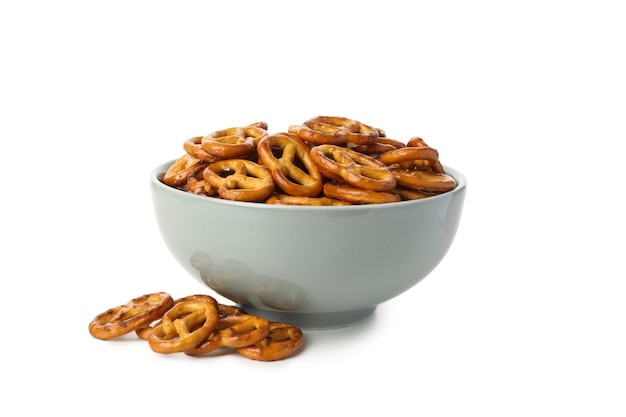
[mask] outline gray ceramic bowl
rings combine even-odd
[[[413,287],[430,273],[445,256],[453,241],[460,221],[466,190],[466,181],[462,174],[447,166],[445,171],[456,179],[457,185],[453,191],[426,199],[386,204],[321,207],[290,206],[235,202],[186,193],[163,184],[159,179],[174,160],[158,166],[151,174],[151,188],[157,223],[166,246],[175,258],[189,274],[215,292],[243,306],[246,311],[272,320],[290,323],[305,329],[344,327],[359,322],[372,314],[378,305],[390,300]]]

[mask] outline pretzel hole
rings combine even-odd
[[[311,174],[309,170],[305,165],[301,159],[297,157],[295,157],[293,162],[292,163],[295,167],[299,169],[308,175],[310,175]],[[273,156],[277,159],[281,159],[283,155],[284,151],[284,148],[278,146],[269,147]]]

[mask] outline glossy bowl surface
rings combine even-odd
[[[243,306],[246,311],[273,320],[290,323],[306,329],[343,327],[356,323],[370,316],[380,304],[388,301],[413,287],[430,273],[442,260],[453,242],[461,217],[466,190],[466,180],[460,172],[448,167],[445,171],[456,179],[457,185],[453,191],[426,199],[386,204],[327,207],[305,207],[236,202],[186,193],[163,184],[159,179],[173,161],[157,166],[151,174],[150,183],[156,220],[165,244],[174,257],[191,276],[217,293]]]

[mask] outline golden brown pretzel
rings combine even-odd
[[[219,331],[220,337],[224,346],[236,348],[248,346],[258,342],[262,340],[268,336],[270,329],[270,322],[262,317],[245,314],[239,314],[241,315],[231,316],[230,325]]]
[[[156,352],[161,353],[168,353],[181,352],[196,346],[208,337],[215,329],[219,319],[218,307],[217,302],[214,300],[206,300],[184,301],[176,304],[164,313],[160,323],[153,328],[148,337],[148,341],[151,349]]]
[[[328,197],[345,201],[354,204],[379,204],[397,202],[402,199],[396,194],[392,192],[382,192],[363,189],[347,184],[340,184],[329,182],[324,185],[323,190],[324,195]]]
[[[257,150],[260,160],[271,172],[276,183],[285,193],[295,196],[313,197],[321,192],[323,184],[323,177],[318,167],[311,157],[308,146],[296,135],[290,133],[266,134],[258,143]]]
[[[217,194],[217,190],[209,184],[204,180],[204,170],[208,165],[208,163],[204,163],[199,165],[192,171],[188,177],[187,182],[187,190],[192,193],[198,195],[203,195],[212,196]]]
[[[319,145],[311,149],[310,153],[313,160],[318,166],[323,174],[331,179],[342,180],[356,187],[363,189],[382,192],[390,191],[394,189],[396,185],[395,178],[386,165],[376,159],[352,150],[334,145]]]
[[[327,116],[319,116],[308,120],[298,126],[294,125],[289,127],[289,132],[297,134],[304,140],[318,145],[323,144],[328,144],[341,145],[349,142],[359,144],[371,142],[378,138],[380,130],[364,124],[358,121],[343,117]]]
[[[270,322],[270,328],[268,336],[261,341],[247,347],[237,348],[237,352],[241,355],[249,359],[264,361],[273,361],[283,359],[297,352],[303,345],[304,339],[302,331],[298,328],[292,325],[284,323]]]
[[[455,179],[451,176],[444,173],[440,173],[418,169],[405,169],[397,167],[391,167],[390,170],[395,177],[398,184],[408,188],[428,192],[435,192],[440,193],[452,190],[456,185]]]
[[[404,168],[411,168],[404,163],[409,162],[414,165],[420,166],[419,162],[427,162],[426,166],[430,168],[433,172],[442,173],[444,172],[443,168],[439,160],[438,152],[433,148],[426,146],[408,146],[406,147],[394,150],[379,155],[376,159],[388,166],[395,164],[400,164]]]
[[[164,174],[161,180],[167,185],[174,187],[182,185],[186,183],[189,176],[193,170],[204,162],[198,159],[197,159],[186,153],[180,157],[170,165]]]
[[[402,148],[407,146],[403,142],[396,140],[383,137],[379,137],[375,142],[361,144],[353,147],[351,149],[357,152],[363,153],[367,155],[379,155],[386,152],[397,149]]]
[[[202,146],[202,136],[198,136],[187,139],[183,144],[183,149],[193,158],[203,161],[207,163],[214,162],[221,159],[214,155],[209,154]]]
[[[224,342],[223,342],[221,330],[225,329],[236,324],[240,321],[239,316],[247,315],[239,308],[234,306],[229,306],[222,304],[218,304],[219,320],[214,331],[203,341],[198,345],[192,348],[185,350],[184,353],[192,356],[196,356],[212,352],[213,351],[225,346]],[[192,299],[196,298],[201,299],[202,295],[185,297],[188,299]]]
[[[265,129],[253,126],[248,126],[244,127],[237,127],[225,129],[210,133],[201,138],[202,148],[208,153],[222,159],[241,158],[252,152],[255,148],[257,140],[267,133]]]
[[[407,201],[421,199],[434,196],[440,193],[437,193],[421,191],[414,189],[407,188],[402,186],[398,186],[393,192],[399,196],[400,196],[401,200]]]
[[[173,300],[169,294],[164,292],[158,292],[141,296],[133,299],[127,303],[111,309],[97,315],[89,324],[89,331],[92,336],[98,339],[107,340],[129,333],[148,325],[163,315],[173,304]]]
[[[217,189],[219,194],[223,199],[239,201],[258,202],[266,200],[274,189],[275,184],[270,171],[266,168],[252,161],[243,159],[227,159],[229,160],[218,161],[211,164],[204,170],[204,178],[206,182]]]
[[[191,295],[181,298],[174,300],[172,306],[184,301],[203,301],[212,302],[216,300],[208,295],[200,294],[195,295]],[[149,325],[136,330],[137,336],[144,340],[148,340],[149,335],[153,328],[162,322],[162,317],[159,317],[159,320],[154,322]]]
[[[285,194],[274,194],[266,200],[266,204],[286,205],[305,206],[341,206],[352,205],[349,202],[327,197],[323,196],[317,197],[311,197],[293,196]]]
[[[248,127],[254,127],[262,129],[266,131],[268,130],[268,123],[264,121],[256,121],[258,122],[254,122],[248,125]]]

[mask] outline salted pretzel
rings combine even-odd
[[[180,303],[184,301],[206,301],[211,303],[216,300],[208,295],[200,294],[195,295],[191,295],[181,298],[179,298],[173,301],[173,306]],[[135,331],[138,337],[145,340],[148,340],[149,335],[153,328],[162,322],[162,315],[158,321],[153,322],[153,324],[140,328]]]
[[[256,121],[258,122],[254,122],[248,125],[248,127],[254,127],[262,129],[266,131],[268,130],[268,123],[264,121]]]
[[[113,339],[141,328],[153,322],[163,315],[174,303],[172,298],[168,293],[162,292],[157,292],[141,296],[133,299],[127,303],[108,310],[97,315],[89,324],[89,331],[92,336],[98,339],[105,340]]]
[[[303,345],[304,339],[302,331],[298,328],[290,324],[274,322],[270,322],[270,328],[268,336],[261,341],[247,347],[237,348],[237,352],[246,358],[261,361],[273,361],[283,359],[297,352]]]
[[[208,163],[204,163],[199,165],[192,171],[188,177],[186,187],[188,191],[194,194],[199,195],[203,195],[212,196],[217,194],[217,190],[204,180],[204,170],[208,165]]]
[[[244,159],[229,159],[212,163],[205,169],[203,173],[205,181],[217,189],[221,198],[229,200],[253,202],[258,202],[263,201],[268,198],[274,189],[275,184],[270,171],[266,168],[252,161]]]
[[[256,141],[266,134],[266,130],[255,126],[248,126],[244,127],[235,127],[216,131],[208,134],[201,138],[202,148],[208,153],[222,159],[239,158],[248,154],[254,150],[256,145]]]
[[[202,146],[202,136],[197,136],[188,139],[184,141],[183,146],[184,150],[193,158],[197,159],[206,163],[214,162],[220,159],[215,155],[209,154]]]
[[[315,197],[310,197],[294,196],[286,194],[274,194],[265,201],[266,204],[284,205],[307,206],[341,206],[352,205],[349,202],[323,196]]]
[[[258,142],[257,150],[260,160],[271,172],[272,176],[276,183],[285,193],[295,196],[313,197],[321,192],[323,184],[323,177],[318,167],[311,157],[308,146],[296,135],[289,133],[267,134]]]
[[[396,182],[395,178],[386,165],[376,159],[350,149],[333,145],[319,145],[311,149],[310,153],[313,160],[318,166],[321,172],[329,178],[337,180],[342,180],[356,187],[367,190],[385,192],[393,190],[396,186]]]
[[[351,149],[357,152],[362,153],[368,155],[379,155],[386,152],[397,149],[402,148],[407,146],[402,142],[397,140],[384,137],[379,137],[376,141],[353,146]]]
[[[175,187],[185,184],[189,176],[193,170],[204,162],[193,157],[187,153],[185,153],[170,165],[162,177],[162,182],[170,186]]]
[[[345,144],[349,142],[359,144],[372,142],[379,137],[379,130],[355,120],[343,117],[325,116],[318,116],[306,121],[301,125],[293,125],[289,127],[288,131],[298,135],[304,140],[318,145],[323,144],[331,144],[338,145]]]
[[[222,304],[218,304],[219,319],[215,329],[209,336],[198,345],[192,348],[185,350],[184,353],[193,356],[206,354],[225,346],[220,331],[238,323],[238,317],[245,314],[240,308],[233,306],[229,306]],[[192,297],[203,297],[201,296],[189,296]]]
[[[456,182],[454,178],[447,174],[418,169],[405,169],[398,167],[391,167],[390,170],[396,178],[397,184],[413,189],[428,192],[435,192],[440,193],[449,191],[455,188]]]
[[[416,166],[427,166],[434,172],[443,174],[444,170],[439,160],[439,156],[436,149],[426,146],[408,146],[406,147],[386,152],[376,157],[377,160],[388,166],[398,164],[404,168],[410,168]]]
[[[431,197],[435,195],[440,194],[438,193],[428,192],[404,187],[399,185],[393,192],[398,195],[401,199],[405,201],[416,200]]]
[[[402,199],[396,194],[392,192],[386,192],[374,191],[360,188],[347,184],[341,184],[329,182],[323,186],[323,192],[326,197],[342,200],[354,204],[379,204],[397,202]]]
[[[211,352],[222,347],[238,348],[252,345],[259,342],[268,336],[270,329],[270,322],[262,317],[245,314],[227,315],[219,321],[214,332],[202,342],[198,345],[183,352],[189,355],[199,355]]]
[[[217,302],[214,300],[206,300],[184,301],[176,304],[164,313],[160,323],[153,328],[148,337],[148,342],[152,350],[159,353],[170,353],[181,352],[194,347],[198,345],[210,335],[215,329],[219,319],[218,307]]]
[[[221,304],[218,304],[218,312],[219,318],[218,325],[216,325],[216,329],[224,328],[237,322],[232,318],[238,315],[245,314],[239,307]],[[210,303],[216,301],[213,297],[203,294],[196,294],[187,296],[174,300],[174,305],[178,304],[185,301],[206,301]],[[148,340],[151,331],[163,321],[159,320],[152,325],[146,326],[136,330],[137,336],[144,340]]]

